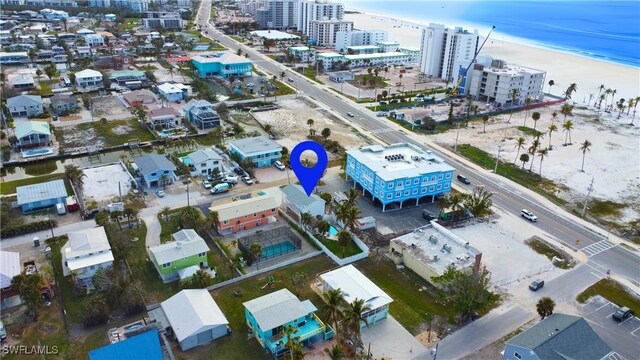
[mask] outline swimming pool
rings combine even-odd
[[[35,156],[48,155],[53,154],[53,149],[51,148],[41,148],[37,149],[33,149],[25,151],[22,152],[22,156],[25,158],[33,157]]]
[[[179,133],[181,131],[178,129],[170,129],[172,130],[167,130],[159,131],[158,134],[162,137],[166,137],[175,134]]]
[[[288,241],[283,242],[263,248],[262,253],[262,259],[268,259],[280,256],[295,251],[295,247],[294,244]]]
[[[339,231],[332,225],[330,225],[329,232],[330,236],[335,236],[337,235]]]
[[[189,156],[185,156],[178,159],[184,164],[187,165],[191,165],[191,158],[187,157]]]

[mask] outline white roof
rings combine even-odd
[[[210,211],[214,211],[218,213],[218,218],[220,222],[237,218],[242,216],[280,207],[282,200],[281,190],[274,188],[270,190],[271,194],[264,195],[253,198],[245,199],[220,205],[210,207]]]
[[[443,172],[454,171],[453,167],[445,163],[444,160],[429,151],[424,151],[415,145],[403,143],[399,143],[386,146],[376,145],[367,146],[352,150],[347,151],[347,154],[373,171],[384,181],[388,181],[403,178],[409,178],[437,172]],[[393,160],[400,155],[404,158]]]
[[[205,162],[209,160],[217,160],[221,161],[223,159],[222,158],[219,154],[214,151],[210,149],[200,149],[188,155],[188,156],[191,160],[193,164],[199,164]]]
[[[192,229],[186,229],[177,232],[172,235],[174,241],[149,248],[152,254],[153,254],[158,264],[166,264],[183,258],[192,256],[201,253],[210,251],[205,241]]]
[[[16,187],[17,199],[17,205],[22,205],[40,201],[58,198],[67,198],[67,192],[63,180],[60,179],[47,182]]]
[[[98,71],[90,69],[86,69],[75,73],[76,79],[79,78],[98,77],[102,77],[102,74]]]
[[[218,63],[226,65],[251,63],[251,60],[244,57],[240,56],[228,51],[221,51],[216,53],[194,56],[192,60],[203,64],[208,63]]]
[[[349,55],[345,55],[345,58],[349,60],[357,60],[370,59],[389,58],[402,56],[406,58],[407,54],[400,52],[387,52],[385,53],[362,54]]]
[[[163,302],[161,306],[179,342],[189,337],[214,328],[219,326],[228,325],[228,321],[212,297],[206,289],[185,289]]]
[[[363,274],[352,265],[348,265],[332,271],[320,275],[320,278],[333,289],[341,289],[344,294],[344,298],[348,303],[352,303],[356,298],[364,300],[366,304],[370,305],[372,310],[388,304],[394,300]]]
[[[157,88],[164,93],[182,93],[183,89],[187,88],[183,85],[181,84],[165,83],[164,83],[159,85],[158,84]]]
[[[286,288],[243,303],[244,307],[251,313],[262,331],[266,331],[307,315],[311,312],[318,310],[309,300],[301,301]]]
[[[68,241],[64,247],[64,259],[67,263],[67,267],[72,271],[94,265],[100,264],[114,260],[111,248],[104,227],[97,227],[81,231],[68,233]]]
[[[246,157],[267,152],[282,151],[282,146],[265,136],[254,137],[244,138],[236,140],[229,142],[229,146],[233,147],[240,152]]]
[[[299,38],[299,36],[275,30],[259,30],[255,31],[252,31],[251,34],[255,36],[263,37],[269,39],[277,40],[288,39],[295,39]]]
[[[10,286],[13,278],[21,273],[20,254],[17,252],[0,251],[0,288],[4,289]]]

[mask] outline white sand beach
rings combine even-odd
[[[547,71],[547,82],[551,79],[555,81],[555,85],[551,90],[552,94],[561,95],[570,83],[576,83],[578,87],[577,93],[573,95],[573,100],[578,103],[589,101],[589,93],[597,97],[598,87],[602,84],[609,88],[617,90],[615,99],[623,98],[628,99],[640,96],[640,69],[593,59],[572,54],[509,42],[498,34],[492,34],[480,54],[502,59],[515,64]],[[384,16],[367,14],[345,14],[345,19],[354,22],[354,27],[360,29],[375,29],[388,31],[390,40],[398,41],[402,46],[419,47],[421,32],[418,25],[426,25],[430,22],[436,22],[426,19],[420,24]],[[543,89],[548,93],[548,85]]]

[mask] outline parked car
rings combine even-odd
[[[423,218],[429,221],[436,219],[436,216],[427,210],[423,210],[422,215]]]
[[[396,104],[399,103],[399,100],[395,99],[393,99],[388,103],[392,104]]]
[[[250,176],[244,176],[241,178],[244,183],[248,185],[252,185],[254,183]]]
[[[385,101],[380,101],[379,104],[382,105],[387,105],[387,102]]]
[[[376,116],[381,117],[387,117],[388,115],[388,113],[383,111],[379,112],[376,115]]]
[[[67,211],[66,212],[66,207],[64,203],[57,203],[56,206],[56,208],[58,215],[65,215]]]
[[[354,114],[351,112],[347,112],[347,116],[352,117],[354,117]]]
[[[238,176],[233,175],[229,174],[228,175],[227,174],[223,180],[223,181],[230,184],[237,184],[238,182]]]
[[[527,219],[532,222],[537,222],[537,218],[531,211],[524,209],[521,212],[521,216]]]
[[[529,287],[532,291],[536,291],[540,289],[544,286],[544,281],[540,279],[536,279],[538,280],[534,280],[529,286]]]
[[[279,160],[274,162],[274,166],[278,169],[282,171],[286,170],[286,169],[284,165],[281,161],[280,162]]]
[[[238,175],[244,175],[244,173],[245,173],[243,169],[239,167],[237,167],[232,171]]]
[[[624,321],[629,318],[633,316],[633,312],[627,307],[620,307],[612,316],[612,318],[620,322]]]
[[[163,198],[165,195],[164,191],[160,190],[158,191],[156,191],[156,195],[161,198]]]
[[[470,180],[463,175],[459,174],[458,176],[457,174],[457,179],[461,182],[468,185],[469,184],[471,184]]]
[[[210,189],[212,187],[211,182],[207,180],[203,180],[202,183],[203,187],[206,189]]]
[[[218,194],[226,192],[230,190],[231,186],[227,183],[221,183],[216,185],[210,190],[211,195],[212,194]]]
[[[290,82],[294,82],[293,78],[289,77],[288,78],[289,83]]]

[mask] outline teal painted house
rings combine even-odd
[[[196,56],[192,58],[192,62],[197,70],[200,77],[222,76],[223,78],[227,78],[231,76],[241,77],[246,76],[250,76],[252,73],[252,62],[246,58],[237,55],[228,51]]]
[[[177,280],[183,280],[189,278],[200,269],[208,270],[207,254],[210,250],[204,240],[192,229],[186,229],[177,232],[172,235],[174,241],[152,247],[149,250],[151,259],[162,280],[166,283]]]
[[[287,339],[283,332],[285,326],[292,325],[297,329],[295,336],[305,347],[333,338],[334,330],[328,325],[323,323],[315,314],[317,308],[308,300],[301,301],[286,288],[243,303],[245,310],[245,321],[262,347],[270,351],[274,358],[279,358],[289,351],[285,346]]]
[[[238,154],[242,160],[250,158],[255,167],[259,168],[272,166],[275,161],[281,159],[282,155],[282,146],[265,136],[259,136],[257,137],[245,138],[232,141],[229,144],[229,152],[232,153]]]

